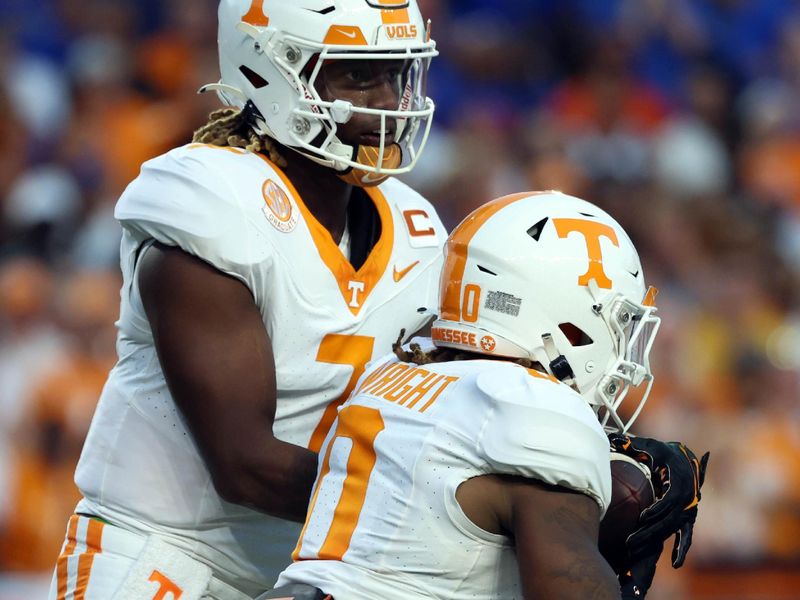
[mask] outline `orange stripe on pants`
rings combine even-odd
[[[94,558],[94,554],[102,552],[102,537],[103,523],[90,518],[88,525],[87,536],[87,550],[79,557],[78,570],[74,600],[84,600],[89,581],[90,573]]]
[[[102,552],[102,537],[103,523],[92,519],[88,519],[86,538],[86,551],[79,555],[77,575],[74,593],[72,595],[73,600],[84,600],[87,589],[91,570],[95,554]],[[68,528],[67,541],[63,551],[57,561],[57,600],[66,600],[68,591],[68,562],[74,551],[77,544],[77,528],[80,517],[73,515],[70,519]]]
[[[67,591],[68,567],[68,558],[74,551],[77,541],[76,537],[79,518],[77,515],[72,515],[69,521],[67,535],[67,541],[62,552],[58,558],[56,570],[57,574],[57,600],[65,600]]]

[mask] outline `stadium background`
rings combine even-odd
[[[651,599],[755,600],[800,597],[800,107],[800,3],[789,0],[419,0],[424,14],[432,18],[441,53],[430,74],[430,94],[438,104],[433,139],[409,182],[435,202],[448,228],[484,200],[523,189],[561,189],[597,202],[618,217],[639,247],[649,281],[659,287],[663,327],[656,347],[656,387],[637,432],[684,440],[697,450],[713,451],[689,565],[675,573],[663,562]],[[41,597],[77,495],[71,476],[104,376],[114,361],[114,321],[118,311],[118,228],[111,215],[116,198],[144,160],[186,141],[216,103],[215,97],[194,94],[200,84],[217,80],[214,0],[0,0],[0,600]]]

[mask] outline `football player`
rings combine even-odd
[[[329,595],[336,599],[412,598],[485,599],[511,598],[608,599],[645,597],[656,562],[632,563],[619,580],[598,551],[598,526],[610,499],[609,441],[603,428],[625,434],[643,406],[653,382],[648,356],[659,326],[652,289],[646,288],[638,254],[625,232],[611,216],[588,202],[558,193],[527,193],[497,199],[472,212],[448,238],[439,298],[439,317],[432,328],[432,339],[374,362],[363,375],[322,445],[319,470],[305,525],[293,556],[296,561],[281,574],[278,588],[265,597]],[[622,412],[621,405],[633,397],[633,405]]]
[[[415,1],[222,0],[219,5],[219,52],[221,80],[204,88],[216,91],[229,107],[214,113],[192,142],[147,162],[119,200],[115,213],[124,228],[120,259],[124,278],[117,350],[118,360],[105,385],[75,476],[83,497],[72,518],[53,578],[50,598],[250,598],[273,585],[296,541],[316,471],[317,452],[343,400],[371,358],[392,343],[400,327],[415,332],[429,319],[417,310],[434,298],[446,233],[429,202],[391,176],[409,171],[420,157],[435,106],[424,91],[428,64],[437,51]]]

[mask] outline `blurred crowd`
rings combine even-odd
[[[782,0],[418,0],[441,50],[428,78],[429,93],[437,104],[434,132],[422,160],[406,180],[435,203],[448,228],[489,198],[526,189],[559,189],[602,205],[622,222],[639,248],[649,283],[658,287],[663,326],[655,348],[655,391],[637,425],[637,433],[681,441],[712,454],[689,567],[682,572],[658,571],[664,598],[705,597],[686,578],[694,570],[800,567],[800,109],[800,3]],[[105,375],[114,362],[114,325],[119,303],[118,226],[113,218],[114,202],[145,160],[186,141],[218,103],[216,96],[195,94],[201,84],[217,80],[215,0],[0,0],[0,491],[0,573],[49,573],[60,546],[67,517],[78,497],[71,476]]]

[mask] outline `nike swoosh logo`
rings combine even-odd
[[[419,264],[419,261],[416,261],[403,269],[398,271],[397,266],[393,266],[393,278],[396,283],[402,280],[413,268]]]
[[[387,177],[385,174],[374,174],[370,172],[366,172],[361,179],[362,183],[367,184],[381,181]]]
[[[353,31],[348,31],[341,28],[336,28],[334,31],[343,35],[348,38],[355,39],[357,34]]]

